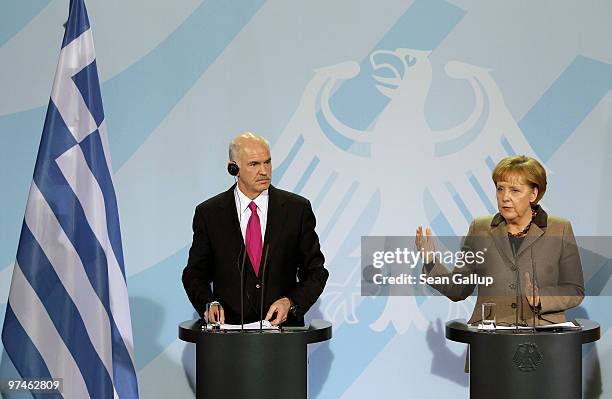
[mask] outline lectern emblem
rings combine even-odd
[[[534,343],[523,343],[518,346],[515,354],[513,358],[513,361],[519,370],[525,372],[530,372],[535,371],[541,362],[543,357],[536,344]]]

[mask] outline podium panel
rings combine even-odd
[[[331,323],[314,319],[308,328],[288,328],[281,330],[247,330],[243,332],[238,330],[203,331],[200,319],[179,323],[179,339],[196,344],[196,399],[220,397],[261,399],[280,394],[282,397],[307,398],[307,344],[321,342],[331,339]]]
[[[600,339],[600,326],[593,321],[580,319],[578,323],[583,327],[579,330],[544,331],[518,330],[479,331],[474,327],[468,327],[463,320],[454,320],[446,323],[446,339],[469,344],[470,370],[470,399],[493,398],[499,399],[562,398],[574,399],[582,397],[582,345]]]

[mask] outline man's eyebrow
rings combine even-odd
[[[271,162],[271,157],[263,161],[253,160],[249,161],[248,164],[253,164],[266,163]]]

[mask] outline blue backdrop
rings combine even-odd
[[[464,234],[473,216],[495,212],[494,190],[490,177],[491,166],[507,154],[524,153],[542,160],[549,173],[549,188],[541,204],[551,213],[571,219],[577,235],[612,236],[612,183],[612,45],[612,3],[606,0],[560,1],[387,0],[383,1],[181,0],[92,1],[88,3],[108,127],[124,244],[141,398],[193,397],[194,350],[177,339],[177,322],[195,316],[179,282],[191,239],[191,221],[194,205],[234,183],[225,171],[228,139],[244,130],[252,130],[271,139],[275,185],[309,197],[318,218],[317,228],[331,275],[325,292],[309,316],[334,322],[334,341],[311,348],[309,383],[311,398],[417,397],[467,397],[467,376],[463,372],[464,346],[444,340],[443,321],[469,315],[474,300],[453,304],[443,298],[361,298],[359,283],[359,244],[361,235],[411,235],[418,224],[432,225],[436,235]],[[0,188],[0,318],[4,315],[17,242],[68,9],[68,0],[7,0],[0,15]],[[603,377],[612,373],[611,297],[589,297],[569,315],[587,317],[602,323],[602,340],[584,349],[586,397],[612,397],[612,383]],[[12,376],[15,371],[2,351],[1,376]]]

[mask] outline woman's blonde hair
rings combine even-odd
[[[544,195],[547,185],[546,171],[542,165],[535,159],[522,155],[516,155],[504,158],[497,164],[492,173],[492,178],[495,185],[500,181],[507,181],[513,175],[517,175],[525,179],[526,183],[531,187],[538,187],[538,192],[537,197],[533,203],[537,204]]]

